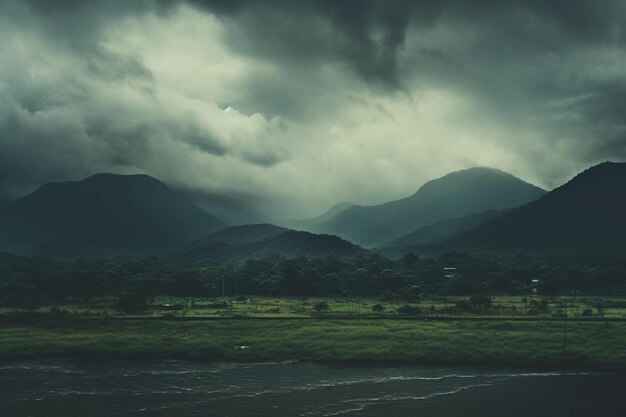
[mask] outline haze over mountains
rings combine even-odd
[[[287,227],[299,230],[311,230],[326,222],[330,220],[341,212],[355,205],[352,203],[345,202],[336,204],[320,215],[313,218],[305,219],[299,219],[289,220],[282,223]]]
[[[480,213],[489,210],[500,210],[519,206],[536,199],[543,195],[545,191],[502,171],[490,168],[478,167],[452,173],[426,183],[413,196],[375,206],[352,206],[342,211],[329,220],[312,229],[316,232],[334,234],[366,247],[376,247],[398,238],[419,228],[444,219]]]
[[[626,247],[626,163],[604,163],[584,171],[566,184],[548,193],[511,175],[495,169],[476,168],[455,172],[427,183],[410,197],[376,206],[365,207],[341,203],[315,219],[292,221],[293,227],[308,228],[311,232],[294,230],[270,224],[255,224],[230,227],[215,216],[195,206],[185,196],[170,189],[158,180],[145,175],[98,174],[81,181],[46,184],[31,194],[0,206],[0,251],[55,257],[110,257],[123,255],[140,256],[159,254],[206,262],[244,259],[280,255],[288,257],[309,256],[352,256],[366,253],[359,243],[371,248],[385,246],[385,252],[403,253],[410,251],[428,254],[453,250],[470,251],[519,251],[613,249]]]

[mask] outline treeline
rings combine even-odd
[[[38,258],[25,258],[8,255],[0,255],[0,304],[6,306],[24,306],[75,299],[88,300],[101,296],[121,296],[125,294],[184,296],[230,296],[245,295],[288,296],[327,296],[342,297],[363,296],[410,300],[416,299],[425,294],[449,295],[498,294],[520,295],[532,293],[532,280],[540,280],[536,285],[539,293],[544,295],[577,294],[615,295],[626,294],[626,255],[607,255],[603,256],[522,254],[516,255],[470,255],[462,253],[452,253],[434,257],[421,257],[409,252],[402,258],[394,260],[376,254],[345,259],[330,256],[312,259],[303,257],[292,259],[277,257],[215,265],[164,258],[148,258],[140,260],[62,261]]]

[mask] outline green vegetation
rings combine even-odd
[[[574,297],[466,296],[429,297],[409,303],[401,300],[382,300],[378,298],[344,298],[262,297],[240,296],[235,298],[163,297],[148,298],[140,292],[128,292],[119,297],[97,297],[87,303],[49,304],[32,308],[0,308],[0,357],[11,358],[52,355],[175,358],[258,361],[297,360],[346,363],[359,362],[483,363],[488,364],[567,366],[626,369],[626,300],[618,297],[583,296]]]
[[[206,360],[259,361],[297,360],[342,363],[372,363],[401,362],[569,366],[620,369],[626,369],[626,323],[571,322],[567,327],[567,346],[564,345],[564,328],[561,322],[520,322],[504,321],[492,322],[453,321],[449,322],[386,320],[264,320],[242,319],[243,320],[178,321],[62,320],[36,324],[5,324],[0,327],[0,356],[7,358],[54,355],[201,359]]]
[[[263,296],[349,298],[359,297],[374,298],[406,304],[428,299],[462,296],[495,297],[509,295],[527,299],[533,294],[532,280],[538,280],[536,287],[539,297],[626,295],[626,257],[618,255],[589,256],[575,255],[473,255],[454,253],[425,258],[409,253],[399,259],[389,259],[379,255],[358,256],[350,259],[333,257],[288,259],[279,257],[215,264],[163,258],[149,258],[141,260],[59,261],[37,258],[25,258],[0,254],[0,307],[15,308],[32,308],[49,304],[84,303],[103,297],[121,298],[137,292],[147,297],[176,297]],[[541,305],[523,307],[541,313]],[[611,306],[589,305],[590,308],[607,309]]]
[[[330,362],[362,362],[485,363],[489,364],[575,366],[626,369],[626,258],[619,256],[606,257],[519,255],[508,256],[449,254],[423,259],[411,253],[397,260],[374,255],[340,259],[335,257],[286,259],[280,257],[219,264],[209,264],[161,258],[108,261],[57,261],[0,254],[0,357],[67,355],[143,357],[172,357],[217,360],[308,360]]]
[[[407,316],[439,318],[454,317],[470,318],[475,317],[504,318],[561,318],[565,317],[577,319],[626,319],[626,299],[622,297],[582,296],[437,296],[425,297],[409,302],[394,299],[368,298],[273,297],[241,296],[234,298],[194,297],[173,297],[167,296],[147,297],[140,291],[126,292],[119,297],[98,297],[87,301],[76,299],[60,303],[46,303],[35,306],[13,307],[0,307],[0,318],[29,315],[43,318],[68,316],[76,318],[86,317],[93,318],[139,317],[154,318],[162,317],[211,318],[233,317],[242,318],[307,318],[311,317],[338,318],[399,318]]]

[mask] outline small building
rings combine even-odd
[[[538,290],[539,282],[541,282],[537,279],[533,279],[532,281],[531,279],[531,286],[533,294],[537,294]]]
[[[452,279],[456,277],[455,276],[457,268],[455,267],[443,267],[444,277],[444,278],[448,279]]]

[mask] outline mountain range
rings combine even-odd
[[[316,218],[288,222],[291,228],[267,224],[253,224],[230,227],[215,216],[199,208],[184,195],[171,189],[157,179],[144,175],[97,174],[81,181],[48,183],[32,193],[17,200],[0,204],[0,252],[65,258],[164,255],[207,262],[279,255],[290,257],[335,255],[350,256],[368,253],[364,248],[383,247],[383,252],[399,254],[413,251],[426,254],[450,251],[498,251],[625,250],[626,245],[626,164],[606,162],[588,169],[564,185],[548,192],[501,171],[489,168],[473,168],[452,173],[426,183],[412,196],[376,206],[359,206],[342,202]]]
[[[406,198],[374,206],[351,206],[340,212],[327,221],[312,228],[311,231],[336,235],[366,247],[376,247],[396,239],[419,228],[445,219],[476,214],[490,210],[500,210],[516,207],[534,200],[545,194],[544,190],[502,171],[490,168],[477,167],[455,172],[426,183],[414,194]]]

